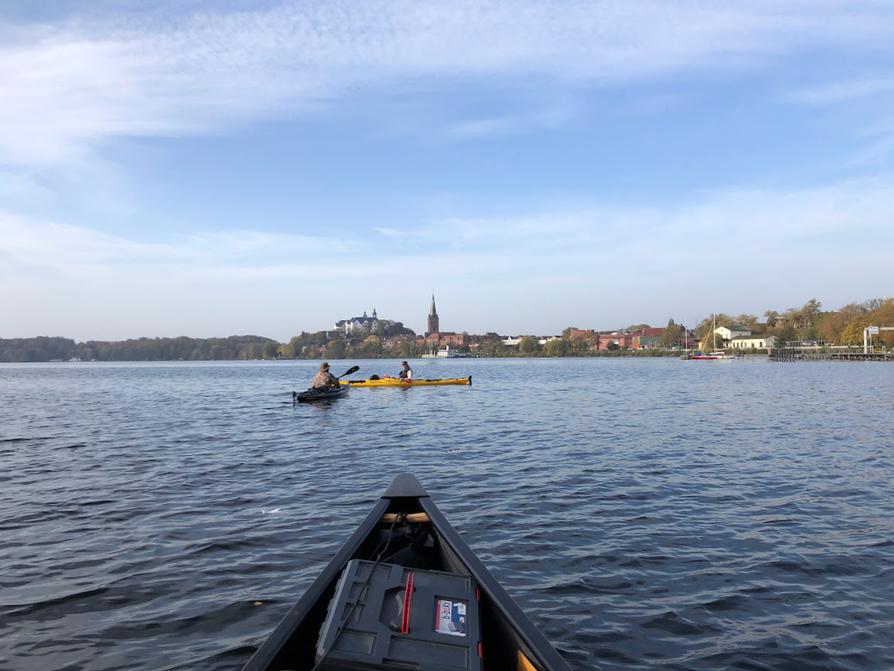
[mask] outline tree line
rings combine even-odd
[[[120,341],[90,341],[78,343],[72,339],[61,337],[47,337],[0,339],[0,362],[31,362],[66,361],[73,359],[89,361],[233,360],[242,359],[276,358],[280,344],[276,341],[265,337],[249,335],[217,338],[143,338]]]
[[[872,299],[859,303],[851,303],[837,310],[823,311],[821,302],[814,298],[807,301],[803,306],[782,311],[768,310],[763,313],[764,321],[752,314],[728,315],[720,313],[705,318],[696,328],[700,338],[710,337],[713,319],[718,326],[745,326],[756,335],[775,335],[777,342],[798,341],[823,342],[838,345],[863,345],[863,329],[871,325],[882,326],[894,326],[894,297]],[[875,343],[889,347],[894,346],[894,332],[884,331],[873,339]]]
[[[45,337],[0,339],[0,362],[42,362],[74,359],[102,361],[231,360],[271,359],[412,358],[422,353],[416,346],[415,333],[398,322],[383,325],[372,333],[353,335],[333,331],[303,332],[284,344],[269,338],[251,335],[220,338],[143,338],[120,341],[95,341],[79,342],[63,337]],[[819,300],[811,299],[802,306],[781,311],[769,310],[764,312],[764,321],[751,314],[728,315],[721,313],[707,317],[694,329],[701,339],[709,338],[714,321],[719,326],[745,325],[754,335],[775,335],[778,341],[820,341],[842,345],[862,345],[864,328],[870,325],[894,326],[894,298],[880,298],[847,305],[838,310],[824,311]],[[541,345],[537,336],[524,336],[517,346],[506,346],[497,335],[478,342],[473,354],[485,357],[529,356],[586,356],[619,354],[618,348],[610,345],[608,352],[595,350],[592,338],[572,336],[577,330],[570,327],[564,330],[561,338],[550,340]],[[659,340],[659,346],[668,349],[678,345],[686,329],[670,319]],[[873,339],[876,344],[890,347],[894,346],[894,331],[884,331]],[[630,333],[649,328],[649,324],[635,324],[619,331]]]

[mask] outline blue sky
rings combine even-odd
[[[819,299],[829,308],[894,292],[894,165],[894,6],[886,2],[384,2],[7,2],[0,14],[0,337],[67,335],[78,339],[254,333],[282,339],[373,308],[422,332],[430,293],[436,292],[444,329],[548,334],[570,325],[608,329],[635,323],[695,322],[714,311],[760,313]]]

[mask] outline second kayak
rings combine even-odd
[[[398,387],[421,386],[464,385],[471,385],[472,375],[462,378],[426,379],[415,379],[409,380],[393,377],[387,377],[375,379],[355,380],[340,380],[341,385],[345,385],[353,387]]]

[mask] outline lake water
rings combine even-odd
[[[413,361],[417,377],[474,375],[473,387],[356,390],[328,406],[291,406],[290,391],[306,387],[317,365],[312,362],[0,365],[0,669],[239,669],[351,532],[396,473],[410,471],[425,485],[452,524],[575,669],[892,669],[894,659],[894,366],[883,363],[686,362],[671,358]],[[397,361],[333,362],[335,374],[358,362],[364,375],[398,372]]]

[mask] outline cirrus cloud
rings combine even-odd
[[[425,4],[405,0],[358,3],[336,1],[288,3],[258,10],[185,11],[176,3],[163,20],[150,16],[104,21],[74,20],[51,25],[0,24],[6,39],[0,53],[0,162],[22,165],[51,165],[79,159],[109,138],[128,136],[170,136],[216,132],[238,124],[324,110],[359,94],[396,95],[432,87],[465,86],[474,81],[526,84],[534,75],[568,86],[625,82],[667,73],[754,66],[802,49],[825,47],[872,47],[894,41],[891,7],[873,2],[754,2],[743,5],[709,2],[674,3],[640,0],[622,3],[442,0]],[[514,122],[488,118],[452,123],[447,132],[462,136],[505,131]]]

